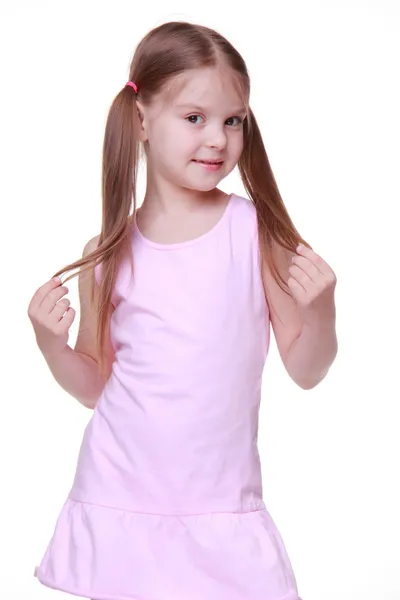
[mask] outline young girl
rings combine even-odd
[[[244,60],[226,39],[210,28],[182,22],[170,22],[154,29],[139,43],[130,68],[130,80],[113,101],[106,125],[103,162],[103,213],[101,234],[87,243],[81,259],[59,271],[57,275],[79,267],[80,328],[74,349],[67,345],[68,331],[76,314],[65,297],[68,288],[53,279],[36,290],[28,310],[40,349],[58,383],[81,403],[94,410],[84,435],[74,483],[56,524],[54,534],[36,574],[43,585],[97,600],[299,600],[296,580],[281,537],[263,501],[257,436],[261,381],[269,344],[270,321],[287,374],[304,390],[316,386],[326,375],[337,353],[334,294],[335,276],[330,267],[300,238],[281,199],[249,101],[250,83]],[[217,186],[237,165],[249,198],[222,192]],[[141,208],[136,210],[136,181],[140,148],[144,150],[147,168],[147,187]]]

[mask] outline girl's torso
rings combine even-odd
[[[85,432],[71,498],[132,511],[174,514],[256,510],[263,507],[260,468],[257,445],[258,416],[262,375],[269,344],[269,316],[261,279],[256,214],[254,206],[247,199],[232,194],[220,222],[207,233],[193,240],[177,244],[157,244],[144,237],[133,222],[131,242],[134,260],[134,272],[132,280],[129,261],[123,263],[113,295],[114,311],[111,324],[111,337],[115,351],[113,370]],[[100,278],[100,270],[96,267],[96,278]]]

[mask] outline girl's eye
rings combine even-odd
[[[190,123],[197,124],[195,120],[198,118],[203,118],[199,116],[201,115],[190,115],[187,119]]]
[[[242,123],[242,119],[239,117],[232,117],[227,120],[227,123],[228,124],[229,124],[228,122],[233,120],[235,119],[238,121],[235,123],[232,124],[234,125],[240,125]]]

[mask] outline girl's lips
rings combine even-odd
[[[199,162],[205,164],[222,164],[223,160],[219,159],[211,160],[205,160],[195,159],[194,158],[195,162]]]
[[[220,169],[223,163],[223,161],[205,161],[195,160],[193,161],[200,165],[207,170],[212,171],[216,171]]]

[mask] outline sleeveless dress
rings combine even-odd
[[[52,538],[35,575],[46,586],[95,600],[299,600],[294,573],[281,537],[263,501],[260,463],[257,443],[261,382],[270,339],[269,312],[261,281],[256,210],[247,198],[232,194],[221,220],[209,231],[196,239],[176,244],[157,244],[144,237],[133,222],[131,240],[134,259],[133,279],[128,259],[122,264],[113,294],[114,310],[110,332],[115,351],[113,371],[97,403],[84,434],[72,488],[58,518]],[[96,278],[101,276],[97,265]]]

